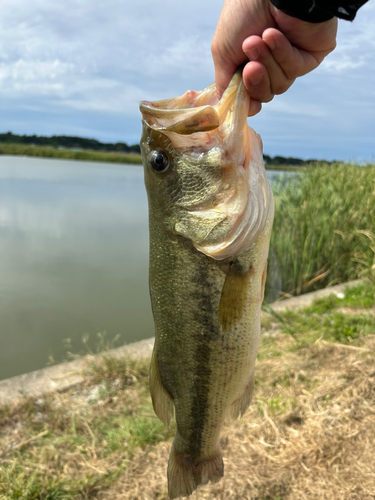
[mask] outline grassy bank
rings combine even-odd
[[[276,286],[285,293],[297,295],[333,284],[344,282],[360,277],[375,265],[375,198],[374,191],[375,165],[364,167],[345,164],[337,164],[329,166],[316,166],[304,169],[302,173],[294,178],[285,180],[274,188],[276,209],[270,249],[270,258],[269,277],[273,280],[272,287]]]
[[[345,297],[333,296],[316,301],[312,306],[295,312],[279,312],[278,317],[266,314],[262,318],[263,332],[257,365],[256,386],[253,404],[242,419],[224,427],[221,440],[225,464],[225,478],[215,485],[208,485],[192,496],[192,500],[219,499],[299,500],[303,498],[372,500],[374,461],[375,390],[374,365],[375,335],[375,285],[363,284],[345,292]],[[80,499],[115,500],[166,500],[166,469],[171,442],[175,429],[166,429],[156,418],[152,410],[148,388],[148,363],[111,358],[107,356],[88,365],[84,384],[62,393],[52,394],[39,399],[27,398],[20,404],[0,408],[0,499],[5,500],[76,500]]]
[[[90,151],[75,151],[42,146],[31,146],[19,144],[0,144],[0,155],[9,155],[26,156],[46,158],[54,158],[70,160],[92,161],[129,164],[142,164],[141,156],[137,154],[127,154]]]

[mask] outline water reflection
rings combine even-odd
[[[74,353],[82,349],[82,335],[89,334],[89,344],[95,348],[97,332],[106,332],[109,340],[120,334],[122,344],[153,336],[153,325],[148,296],[147,272],[148,258],[147,204],[143,181],[143,172],[141,166],[133,166],[0,156],[0,379],[44,367],[50,354],[59,362],[66,356],[63,340],[70,337]]]

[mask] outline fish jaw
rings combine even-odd
[[[239,70],[233,77],[222,98],[218,101],[214,84],[199,92],[188,91],[181,97],[156,102],[142,101],[140,107],[143,116],[144,136],[152,132],[161,134],[169,140],[175,156],[174,168],[180,180],[181,192],[168,224],[171,232],[191,240],[197,250],[216,260],[220,260],[238,255],[251,246],[256,240],[264,228],[273,202],[272,193],[263,164],[263,151],[261,138],[247,125],[247,115],[250,103],[250,99],[242,80],[242,74]],[[181,179],[197,177],[209,168],[220,171],[220,183],[215,179],[205,181],[205,198],[193,199],[188,196],[189,192]]]

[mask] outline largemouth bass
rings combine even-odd
[[[218,481],[223,475],[223,463],[219,440],[221,428],[226,418],[234,419],[243,414],[251,402],[254,384],[254,369],[260,334],[260,313],[266,277],[268,249],[274,209],[272,193],[263,164],[261,139],[247,124],[249,97],[242,81],[241,72],[237,72],[219,102],[214,84],[199,92],[188,91],[182,97],[154,102],[142,101],[140,105],[143,121],[141,145],[149,207],[150,255],[149,284],[155,327],[155,342],[150,371],[150,386],[154,410],[162,422],[168,426],[175,410],[177,428],[168,463],[168,492],[171,499],[189,495],[201,484]]]

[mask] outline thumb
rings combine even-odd
[[[215,79],[217,95],[220,100],[222,95],[228,86],[230,82],[232,77],[236,71],[239,65],[242,61],[238,62],[237,64],[230,59],[222,56],[217,47],[214,40],[211,47],[211,52],[212,54],[215,72]]]
[[[236,72],[237,68],[234,64],[231,64],[226,67],[220,66],[215,67],[215,76],[216,90],[219,100],[228,86],[235,72]]]

